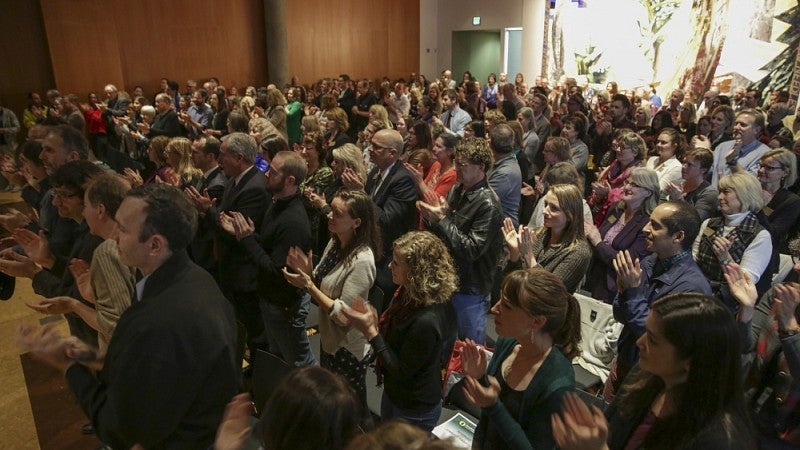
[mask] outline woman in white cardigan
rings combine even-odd
[[[656,172],[658,176],[660,188],[665,198],[666,196],[666,190],[670,183],[680,183],[682,179],[682,165],[681,160],[687,145],[685,137],[673,128],[664,128],[660,132],[656,139],[655,146],[658,156],[650,157],[647,161],[645,167]]]
[[[346,377],[366,406],[366,386],[365,381],[369,344],[363,334],[350,326],[346,317],[340,313],[344,305],[350,306],[356,298],[367,298],[376,276],[375,260],[380,257],[379,253],[381,248],[379,231],[371,200],[363,191],[343,191],[335,194],[331,203],[331,211],[328,215],[328,228],[332,235],[319,263],[312,271],[311,254],[306,255],[298,248],[291,248],[283,274],[290,284],[305,289],[320,308],[321,365]]]

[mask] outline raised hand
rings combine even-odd
[[[216,199],[212,199],[208,193],[208,189],[204,190],[202,195],[195,187],[191,186],[183,190],[187,196],[194,204],[196,209],[200,212],[205,212],[209,209],[216,204]]]
[[[290,248],[287,256],[286,265],[288,267],[296,272],[301,272],[307,275],[311,275],[313,270],[312,266],[313,256],[313,252],[309,251],[306,255],[299,247],[295,246]]]
[[[753,311],[758,298],[756,287],[749,273],[742,270],[740,266],[736,263],[731,262],[724,267],[724,276],[728,284],[732,296],[740,303],[741,307],[739,315],[739,320],[746,322],[752,318]]]
[[[617,286],[619,291],[622,292],[630,288],[637,288],[641,283],[642,270],[640,266],[640,262],[638,258],[635,259],[631,258],[630,254],[627,250],[623,250],[618,252],[613,261],[614,268],[617,273]]]
[[[249,394],[243,393],[235,396],[227,405],[221,422],[218,428],[213,448],[216,450],[236,450],[244,448],[248,437],[251,433],[250,418],[253,412],[253,404]]]
[[[94,303],[94,292],[91,285],[91,281],[90,268],[89,264],[85,261],[75,258],[70,261],[69,265],[69,269],[76,281],[77,286],[82,297],[88,301]]]
[[[475,342],[470,339],[465,339],[461,357],[464,374],[475,378],[479,378],[485,373],[487,365],[487,357],[484,349],[478,346]]]
[[[73,307],[77,300],[67,296],[60,296],[41,300],[38,304],[25,302],[27,306],[32,309],[43,314],[50,315],[55,315],[68,313],[74,311]]]
[[[351,190],[357,190],[364,191],[364,181],[359,174],[352,169],[348,167],[343,170],[341,179],[346,189]]]
[[[520,236],[511,219],[509,218],[504,218],[502,225],[502,231],[507,247],[509,250],[509,260],[513,262],[518,262],[520,255]]]
[[[466,399],[480,408],[487,408],[493,406],[499,398],[500,388],[499,384],[495,377],[491,376],[486,376],[489,382],[489,386],[484,386],[475,378],[469,375],[465,377],[464,392]]]
[[[552,428],[557,447],[568,450],[598,450],[607,449],[608,424],[603,413],[597,407],[593,406],[591,412],[582,400],[572,393],[566,393],[564,399],[562,416],[555,413],[551,416]]]
[[[774,303],[773,310],[780,327],[785,330],[797,329],[798,325],[796,318],[795,313],[800,302],[800,284],[795,282],[777,284],[774,288]]]
[[[367,339],[371,339],[378,334],[378,319],[377,310],[365,300],[359,297],[353,301],[351,306],[343,305],[341,312],[348,320],[351,325],[362,333]]]

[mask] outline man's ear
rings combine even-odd
[[[154,256],[162,254],[164,251],[169,250],[169,244],[167,240],[164,236],[159,234],[156,234],[151,237],[150,254]]]
[[[677,243],[681,243],[685,238],[685,231],[681,230],[673,234],[673,240]]]

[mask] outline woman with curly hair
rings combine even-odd
[[[491,362],[487,362],[486,353],[468,340],[461,358],[466,377],[465,386],[465,397],[481,408],[481,416],[473,441],[473,449],[508,449],[555,448],[549,416],[560,412],[563,396],[574,389],[574,374],[570,360],[581,353],[578,345],[581,339],[580,308],[576,299],[568,293],[559,277],[540,267],[511,272],[503,281],[500,300],[492,309],[499,338]]]
[[[378,318],[376,309],[362,300],[354,302],[352,308],[345,308],[344,312],[351,322],[369,341],[377,357],[379,377],[385,383],[381,407],[382,421],[399,418],[429,431],[436,425],[441,411],[441,370],[456,337],[455,312],[450,300],[458,285],[452,258],[443,241],[428,232],[412,231],[395,240],[391,264],[392,281],[399,286],[387,310]]]

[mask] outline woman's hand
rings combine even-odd
[[[607,180],[597,181],[592,183],[592,187],[595,197],[600,198],[606,198],[611,190],[611,186]]]
[[[795,313],[800,302],[800,284],[795,282],[777,284],[774,288],[774,303],[773,310],[780,329],[787,330],[793,330],[798,328],[798,323],[796,319]]]
[[[714,240],[712,247],[715,254],[716,255],[721,266],[725,266],[733,261],[729,253],[729,250],[733,242],[722,236],[717,236]]]
[[[324,197],[314,192],[312,188],[309,187],[304,190],[304,194],[307,199],[311,205],[317,209],[321,209],[327,204]]]
[[[470,339],[465,339],[461,357],[463,371],[465,375],[478,379],[485,373],[487,365],[487,359],[485,350],[478,346],[475,342]]]
[[[731,262],[724,267],[724,276],[728,284],[732,296],[738,301],[741,306],[739,314],[739,320],[743,322],[748,322],[752,318],[755,305],[758,299],[756,287],[752,280],[751,276],[747,272],[742,270],[738,264]]]
[[[494,376],[487,376],[489,386],[484,386],[474,377],[468,375],[465,377],[464,392],[466,399],[480,408],[487,408],[496,404],[498,400],[500,391],[501,390],[498,382]]]
[[[289,249],[286,262],[286,266],[299,273],[303,273],[310,276],[313,270],[312,264],[313,258],[313,252],[309,250],[308,254],[303,253],[299,247],[295,246]]]
[[[214,450],[239,450],[244,448],[248,437],[251,432],[250,419],[254,407],[249,394],[243,393],[235,396],[226,406],[222,420],[218,428],[214,444]]]
[[[683,192],[682,187],[677,184],[673,182],[669,182],[664,190],[666,190],[670,200],[675,201],[679,201],[683,199]]]
[[[412,179],[413,179],[416,186],[418,186],[424,182],[423,175],[422,171],[413,165],[408,163],[403,163],[403,165],[411,175]]]
[[[358,330],[369,340],[378,335],[378,319],[377,310],[365,300],[363,298],[357,297],[353,302],[351,306],[343,305],[341,312],[349,321],[352,326]]]
[[[357,174],[352,168],[347,167],[343,171],[341,178],[342,182],[347,190],[351,190],[364,191],[364,182],[359,174]]]
[[[503,235],[507,246],[509,250],[509,260],[515,263],[519,260],[520,254],[520,236],[515,228],[511,219],[506,217],[503,221],[502,228]]]
[[[600,233],[598,228],[591,222],[586,221],[584,222],[585,234],[587,239],[592,246],[596,246],[602,241],[602,237]]]
[[[309,275],[305,273],[293,273],[289,271],[286,266],[281,269],[287,283],[297,288],[303,289],[307,291],[314,285],[313,281]]]
[[[531,231],[527,226],[520,225],[519,231],[520,241],[520,254],[528,268],[538,267],[538,263],[533,252],[533,236]]]
[[[564,395],[563,419],[557,413],[551,416],[552,427],[554,438],[559,448],[570,450],[598,450],[607,449],[608,424],[602,411],[594,405],[591,411],[574,393],[568,393]]]

